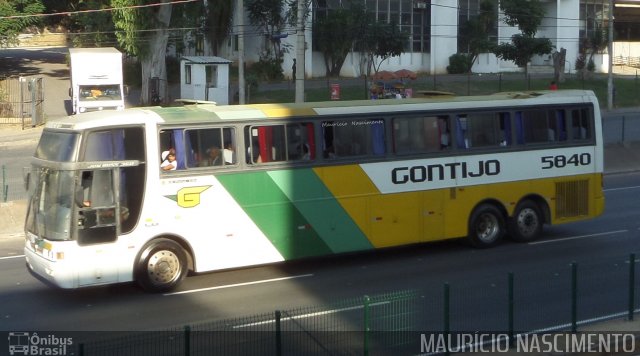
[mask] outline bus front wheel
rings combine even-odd
[[[471,216],[469,223],[469,233],[468,238],[472,245],[479,248],[484,248],[491,247],[499,243],[505,232],[505,226],[504,217],[501,211],[493,205],[487,204],[483,204],[476,208]]]
[[[136,270],[136,280],[143,289],[153,292],[161,292],[168,291],[176,287],[185,277],[187,273],[187,258],[186,253],[182,247],[173,240],[165,239],[159,239],[151,242],[144,248],[137,265]]]
[[[529,200],[525,200],[516,207],[513,217],[509,221],[509,234],[512,240],[520,242],[526,242],[534,240],[539,237],[542,231],[543,223],[542,215],[540,209],[537,204]]]

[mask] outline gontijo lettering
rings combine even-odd
[[[459,178],[472,178],[484,176],[494,176],[500,174],[500,162],[497,160],[489,160],[485,161],[479,160],[476,165],[470,165],[466,162],[459,162],[440,164],[420,165],[408,167],[400,167],[394,168],[391,172],[391,179],[394,184],[404,184],[409,182],[416,183],[436,181],[441,181]]]

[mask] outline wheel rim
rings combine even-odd
[[[182,272],[182,268],[179,257],[171,251],[165,250],[160,250],[151,255],[148,261],[147,268],[148,277],[151,282],[156,285],[163,285],[171,283],[178,279]]]
[[[539,226],[539,220],[536,211],[530,208],[525,209],[521,210],[517,217],[517,226],[519,231],[521,235],[526,236],[530,236],[534,234],[537,230]]]
[[[498,220],[493,214],[489,214],[485,213],[479,217],[478,222],[476,229],[476,235],[481,242],[488,243],[493,242],[497,238],[500,228]]]

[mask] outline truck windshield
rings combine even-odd
[[[51,240],[68,240],[72,238],[70,233],[74,183],[74,171],[58,171],[44,168],[40,168],[32,172],[33,176],[33,194],[29,203],[26,225],[26,230],[43,238]]]
[[[79,101],[90,101],[113,100],[118,100],[122,99],[122,93],[121,95],[120,85],[117,84],[113,85],[81,85],[79,88]]]

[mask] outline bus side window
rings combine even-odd
[[[590,126],[589,113],[588,109],[573,109],[571,112],[571,129],[570,129],[572,140],[586,140],[591,139],[591,130]]]
[[[406,117],[393,119],[394,152],[398,154],[403,154],[429,152],[436,152],[449,147],[450,137],[448,126],[448,118],[444,116],[432,117]]]
[[[551,137],[549,123],[549,116],[547,111],[543,110],[528,110],[523,112],[522,113],[522,126],[524,141],[526,143],[544,143],[548,142],[550,137]],[[553,133],[553,137],[555,137],[555,133]]]
[[[499,147],[504,139],[503,138],[504,134],[501,125],[501,119],[500,115],[492,112],[481,112],[477,113],[471,113],[467,115],[467,130],[465,138],[465,147],[470,148],[472,144],[474,148],[493,147]]]
[[[247,163],[255,164],[256,163],[264,163],[282,161],[286,145],[284,131],[284,125],[274,125],[272,126],[254,126],[247,128],[249,133],[249,140],[247,140],[248,147],[246,148],[247,152]]]
[[[370,156],[378,156],[386,154],[385,127],[383,119],[374,119],[366,118],[361,120],[341,120],[323,121],[321,124],[323,132],[324,142],[324,157],[330,159],[337,157]]]

